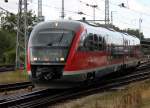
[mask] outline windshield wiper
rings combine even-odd
[[[59,43],[62,41],[64,34],[63,32],[59,41]]]
[[[59,40],[60,41],[55,42],[51,42],[46,45],[49,46],[53,46],[53,44],[58,46],[59,45],[60,45],[62,40],[64,36],[64,34],[63,32]]]
[[[48,43],[47,46],[52,46],[53,43]]]

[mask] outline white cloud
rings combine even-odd
[[[150,7],[146,6],[145,5],[140,3],[136,0],[130,0],[129,4],[129,8],[136,11],[144,13],[146,13],[150,11]]]
[[[115,24],[121,28],[129,28],[138,29],[139,25],[138,27],[139,22],[138,21],[140,17],[143,19],[142,26],[142,31],[143,31],[145,36],[148,37],[150,37],[150,33],[148,32],[147,32],[150,25],[149,17],[149,16],[145,14],[149,14],[150,10],[150,7],[143,5],[145,4],[139,3],[139,0],[128,0],[129,8],[129,9],[118,8],[120,7],[116,4],[123,3],[121,2],[127,3],[127,0],[111,0],[110,6],[110,11],[117,11],[113,13],[114,24]],[[66,19],[68,19],[68,17],[72,17],[72,19],[80,19],[83,17],[87,17],[87,19],[93,19],[93,9],[90,7],[85,6],[85,4],[79,2],[80,0],[65,0],[65,10]],[[61,0],[42,0],[43,2],[43,14],[46,18],[46,20],[49,20],[60,19],[61,11]],[[96,4],[98,5],[100,10],[97,10],[96,8],[96,19],[104,19],[104,1],[106,0],[82,0],[80,1],[91,4]],[[13,12],[17,13],[18,9],[18,0],[9,0],[9,2],[8,3],[4,3],[4,0],[0,0],[0,6],[10,11],[11,12]],[[29,2],[28,9],[32,9],[37,15],[37,4],[38,0],[29,0],[27,1]],[[78,15],[77,12],[80,11],[81,11],[87,14],[88,14],[88,16],[82,15]],[[112,5],[111,3],[115,3],[116,5],[117,6]],[[32,1],[32,3],[30,2]],[[148,21],[149,23],[147,23]]]

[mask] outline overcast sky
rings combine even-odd
[[[128,28],[134,29],[138,29],[139,27],[139,18],[143,19],[142,20],[141,29],[143,32],[146,38],[150,38],[150,31],[149,33],[150,25],[150,0],[109,0],[110,2],[110,12],[113,11],[113,24],[123,29]],[[89,7],[85,5],[87,3],[91,5],[98,5],[98,9],[96,9],[96,19],[104,19],[104,1],[106,0],[64,0],[65,2],[65,19],[67,19],[70,17],[75,20],[80,19],[83,17],[86,17],[86,19],[93,19],[93,8]],[[43,0],[43,15],[44,15],[46,20],[49,20],[60,19],[61,13],[61,0]],[[8,3],[4,3],[4,0],[0,0],[0,7],[2,7],[12,12],[17,13],[18,7],[18,0],[7,0],[9,1]],[[31,10],[33,10],[37,15],[37,6],[38,0],[28,0],[29,6],[28,4],[28,9]],[[122,8],[118,6],[121,3],[126,3],[124,4],[128,7],[126,8]],[[80,11],[81,11],[85,13],[87,15],[80,15],[76,13]]]

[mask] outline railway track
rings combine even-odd
[[[150,68],[150,62],[147,62],[143,63],[138,67],[137,66],[136,70],[142,70]]]
[[[30,86],[33,87],[35,86],[31,83],[33,82],[17,82],[19,83],[5,84],[0,85],[0,92],[8,91],[12,90],[16,90],[26,88]]]
[[[16,67],[15,69],[15,65],[1,65],[0,68],[0,72],[6,72],[11,71],[15,71]],[[23,64],[20,68],[20,70],[23,70],[24,68]]]
[[[39,107],[44,105],[50,105],[61,101],[69,99],[76,98],[87,95],[92,94],[99,92],[101,92],[104,90],[109,90],[115,87],[118,87],[123,86],[132,82],[138,81],[150,78],[150,67],[149,67],[143,71],[139,70],[140,68],[136,70],[136,71],[131,74],[130,74],[123,76],[118,77],[120,78],[107,79],[109,78],[102,80],[97,80],[87,85],[88,84],[81,85],[81,87],[69,89],[46,89],[22,95],[17,95],[12,97],[8,97],[6,98],[0,99],[0,108],[11,107],[13,108],[18,107],[24,108],[33,107]]]
[[[0,68],[0,72],[13,71],[15,70],[15,65],[1,65]]]

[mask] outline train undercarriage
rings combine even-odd
[[[53,66],[55,65],[51,66],[47,65],[49,66],[41,66],[43,65],[35,66],[33,65],[32,67],[31,65],[32,77],[37,79],[40,80],[44,79],[47,80],[60,79],[62,76],[62,74],[64,66]]]

